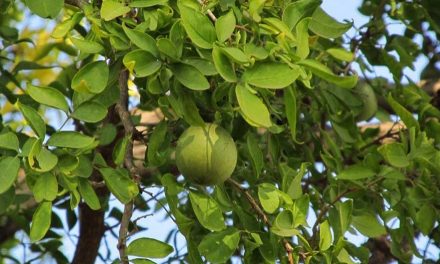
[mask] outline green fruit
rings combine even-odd
[[[354,90],[354,91],[357,95],[362,101],[363,102],[363,106],[361,111],[357,118],[358,121],[367,120],[371,118],[376,114],[378,107],[377,99],[375,95],[374,90],[367,84],[357,86]]]
[[[182,134],[178,141],[176,152],[176,161],[178,169],[183,176],[194,183],[205,185],[213,185],[222,183],[230,177],[235,168],[237,160],[237,150],[234,141],[228,132],[224,129],[214,124],[205,124],[204,127],[191,126]]]

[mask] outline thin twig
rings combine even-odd
[[[266,225],[270,228],[272,225],[267,216],[262,209],[258,203],[252,196],[247,189],[243,188],[239,183],[234,180],[230,178],[228,180],[229,184],[230,183],[238,190],[245,195],[246,199],[247,199],[251,206],[256,212]],[[288,257],[289,264],[294,264],[293,252],[293,248],[289,241],[288,240],[284,238],[282,242],[283,242],[283,245]]]
[[[328,204],[326,204],[321,208],[314,225],[313,224],[312,231],[312,241],[316,238],[318,225],[320,224],[323,218],[330,208],[332,207],[338,202],[345,196],[350,193],[353,193],[361,190],[370,188],[371,186],[384,179],[382,178],[384,177],[378,177],[378,178],[370,182],[363,188],[359,187],[355,188],[350,188],[344,191],[338,195]]]
[[[139,178],[137,174],[136,169],[133,163],[133,133],[135,129],[133,124],[131,120],[130,114],[128,110],[128,79],[129,75],[128,70],[124,69],[119,72],[119,84],[120,96],[115,108],[120,118],[122,124],[124,128],[124,133],[128,140],[124,161],[124,165],[129,171],[131,176],[135,182],[139,182]],[[122,216],[121,223],[119,231],[117,248],[118,248],[121,261],[124,264],[128,264],[128,258],[126,254],[126,243],[129,225],[130,221],[133,211],[133,200],[124,205],[124,212]]]
[[[210,9],[207,9],[207,13],[211,20],[214,22],[217,20],[216,16],[214,15]],[[205,4],[203,0],[198,0],[199,4],[203,7],[205,6]]]

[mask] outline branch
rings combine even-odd
[[[211,20],[214,22],[217,20],[216,16],[214,15],[210,9],[207,9],[207,13]],[[199,4],[203,7],[204,7],[206,3],[205,2],[204,0],[198,0]]]
[[[229,184],[230,183],[239,191],[244,194],[251,206],[256,212],[266,225],[270,228],[272,225],[269,220],[267,216],[259,205],[258,203],[252,196],[247,189],[244,189],[239,183],[234,180],[230,178],[228,180]],[[293,250],[292,246],[287,239],[283,238],[283,245],[288,257],[289,263],[290,264],[294,264],[293,253],[292,255]]]
[[[120,97],[118,102],[115,107],[124,128],[124,133],[128,140],[124,161],[124,165],[129,171],[131,176],[135,182],[139,182],[139,177],[136,169],[133,163],[133,133],[135,130],[133,123],[132,123],[130,114],[128,110],[128,79],[129,75],[128,70],[124,69],[119,73],[119,83]],[[118,248],[121,261],[124,264],[128,264],[128,258],[126,254],[126,243],[129,225],[130,221],[133,211],[133,201],[128,202],[124,207],[124,212],[121,221],[119,232],[119,236],[117,248]]]
[[[378,178],[368,183],[365,187],[365,188],[360,187],[354,188],[350,188],[344,191],[338,195],[328,204],[326,204],[321,208],[314,225],[313,224],[312,233],[313,233],[312,237],[312,241],[316,238],[318,226],[321,222],[325,215],[331,207],[332,207],[338,202],[345,196],[350,193],[353,193],[359,191],[363,189],[367,189],[369,188],[378,182],[384,179],[384,177],[378,177]]]

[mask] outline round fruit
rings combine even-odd
[[[367,120],[373,117],[377,111],[378,107],[378,105],[376,97],[373,89],[367,84],[361,84],[354,89],[354,91],[359,97],[362,100],[363,104],[362,110],[358,116],[357,117],[357,121]]]
[[[229,133],[224,129],[214,124],[209,123],[202,127],[192,126],[185,130],[178,141],[176,152],[176,162],[179,170],[185,178],[195,183],[205,185],[213,185],[222,183],[230,177],[235,168],[237,160],[237,151],[235,143]]]

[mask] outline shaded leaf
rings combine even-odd
[[[221,210],[216,201],[212,198],[206,195],[200,194],[201,193],[190,192],[189,196],[191,203],[192,207],[197,218],[202,226],[210,230],[215,231],[220,231],[226,228],[226,226],[224,222],[224,218]]]
[[[378,149],[378,151],[384,158],[389,164],[395,167],[402,168],[406,167],[410,165],[410,163],[403,146],[402,144],[393,142],[393,143],[381,145]]]
[[[176,64],[169,66],[177,80],[183,85],[188,88],[194,90],[204,90],[209,89],[210,86],[208,80],[204,77],[202,73],[194,67],[190,65],[179,63],[180,64]]]
[[[5,192],[12,186],[16,179],[17,178],[20,166],[20,161],[18,157],[5,157],[1,159],[0,160],[0,183],[1,181],[0,188],[0,194]]]
[[[348,167],[339,173],[337,177],[338,179],[349,180],[355,180],[364,179],[372,177],[376,174],[373,170],[367,167],[360,164],[356,164]]]
[[[238,230],[234,228],[229,228],[219,232],[214,232],[207,235],[203,238],[198,247],[199,252],[211,263],[224,263],[230,259],[232,255],[236,250],[238,246],[240,239],[240,234]]]

